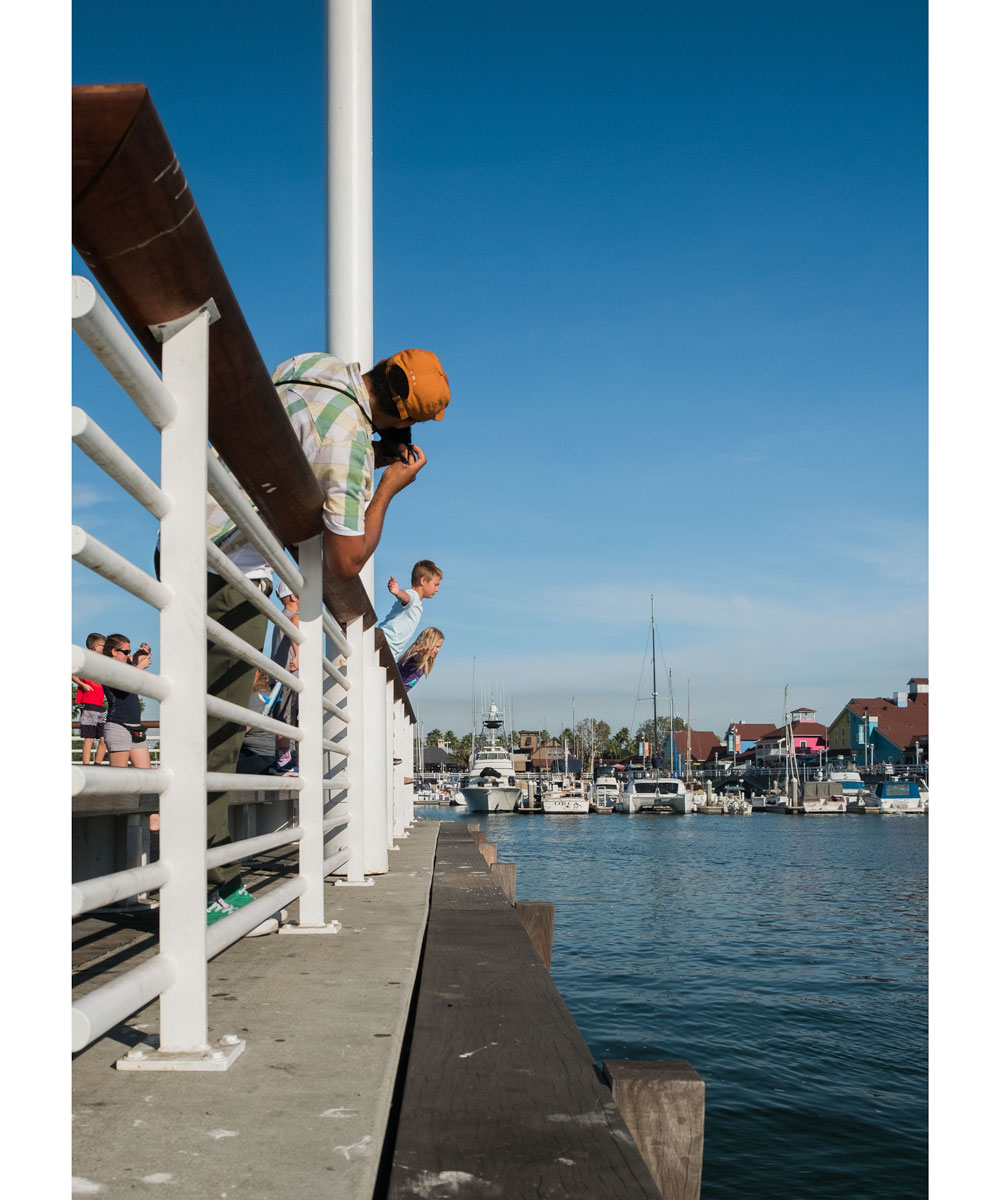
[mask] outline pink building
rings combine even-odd
[[[814,720],[815,710],[807,708],[797,708],[790,713],[791,741],[796,757],[802,758],[828,752],[828,729]],[[788,741],[786,727],[773,727],[758,738],[755,747],[755,764],[762,767],[773,766],[784,761],[788,751],[787,745]]]

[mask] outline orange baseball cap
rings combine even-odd
[[[431,352],[420,349],[408,349],[386,358],[386,379],[401,417],[418,421],[442,419],[450,398],[450,390],[447,377],[437,356]],[[405,391],[395,385],[402,382],[399,371],[405,376],[407,386]],[[393,366],[400,369],[396,372],[392,371]]]

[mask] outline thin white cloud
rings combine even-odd
[[[93,508],[112,499],[112,492],[110,488],[105,489],[86,483],[74,483],[72,490],[72,503],[74,510],[84,510]]]

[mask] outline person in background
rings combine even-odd
[[[240,750],[236,768],[237,773],[269,775],[274,773],[275,743],[275,735],[259,728],[248,726]],[[247,706],[256,713],[265,714],[269,696],[269,675],[257,669],[253,683],[253,690]]]
[[[94,763],[99,766],[103,761],[106,753],[106,744],[104,740],[105,714],[105,694],[101,683],[72,675],[72,680],[78,685],[76,703],[80,710],[80,731],[82,739],[81,763],[89,766],[91,746],[96,745]],[[98,633],[90,633],[86,640],[86,648],[97,654],[104,654],[105,636]]]
[[[443,644],[444,636],[440,629],[430,626],[421,632],[411,646],[396,662],[404,685],[408,691],[423,677],[430,674],[437,656]]]
[[[400,589],[394,575],[389,578],[388,589],[395,598],[395,602],[386,617],[376,626],[383,630],[388,646],[394,657],[399,656],[417,629],[422,615],[422,600],[435,596],[438,591],[442,576],[441,569],[429,560],[421,560],[414,565],[411,572],[411,589]]]
[[[149,748],[145,745],[146,733],[141,718],[140,695],[107,685],[105,689],[108,705],[104,734],[111,766],[150,768]],[[151,660],[151,649],[145,641],[131,656],[130,638],[121,634],[109,634],[105,640],[103,654],[115,661],[127,663],[141,670],[148,668]]]
[[[277,665],[283,667],[298,678],[299,670],[299,646],[275,626],[272,641],[271,657]],[[298,726],[298,693],[284,686],[273,714],[275,719],[294,726]],[[287,774],[296,770],[291,741],[287,736],[278,735],[273,739],[274,749],[274,773]],[[277,582],[277,593],[283,604],[283,614],[297,629],[299,625],[299,599],[280,578]]]

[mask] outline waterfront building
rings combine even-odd
[[[452,772],[457,772],[463,769],[464,764],[448,749],[437,746],[426,746],[423,751],[422,759],[424,772],[437,774]]]
[[[582,768],[581,760],[573,755],[569,754],[569,766],[564,765],[564,752],[563,743],[555,738],[550,738],[544,745],[540,745],[530,756],[530,769],[539,772],[562,772],[579,773]]]
[[[729,755],[739,755],[753,748],[760,737],[774,728],[774,722],[750,723],[742,722],[731,722],[728,729],[722,739]]]
[[[692,769],[699,768],[716,752],[725,753],[725,748],[713,731],[675,730],[673,734],[673,760],[676,774],[682,775],[686,773],[689,759]],[[671,737],[668,733],[664,751],[664,761],[668,764],[671,760],[670,745]]]
[[[789,752],[789,745],[794,749],[795,756],[801,759],[825,754],[828,749],[828,728],[808,718],[815,715],[813,709],[796,709],[791,713],[789,726],[774,726],[759,738],[754,749],[754,764],[760,767],[772,767],[783,763]],[[791,737],[789,743],[789,729]]]
[[[849,757],[860,765],[890,764],[919,765],[927,760],[929,725],[929,680],[915,677],[908,680],[907,691],[899,690],[888,697],[852,698],[830,725],[829,752]]]

